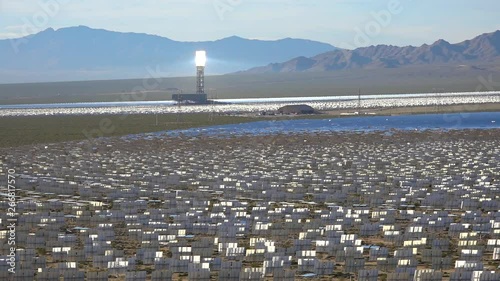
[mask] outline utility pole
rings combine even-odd
[[[215,99],[217,99],[217,90],[213,88],[212,88],[208,91],[210,91],[211,107],[209,117],[209,121],[212,122],[214,121],[215,115]]]
[[[361,90],[359,87],[358,92],[358,112],[362,111],[361,110]]]
[[[209,122],[213,122],[214,108],[213,109],[214,99],[213,101],[214,96],[213,92],[213,88],[210,88],[208,92],[209,94],[210,105],[209,116]]]
[[[178,93],[177,106],[178,107],[177,114],[177,123],[180,123],[181,121],[181,109],[182,95],[182,91],[181,89]]]

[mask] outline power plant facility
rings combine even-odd
[[[196,51],[195,61],[196,65],[196,94],[173,94],[172,99],[176,101],[181,103],[196,104],[207,104],[208,102],[207,94],[205,92],[205,68],[207,60],[206,51]]]

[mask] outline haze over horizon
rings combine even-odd
[[[286,38],[296,38],[313,40],[327,43],[344,48],[383,44],[402,46],[428,44],[444,38],[452,43],[458,43],[480,34],[500,29],[496,11],[500,10],[500,2],[491,0],[482,1],[480,5],[476,2],[463,0],[455,1],[453,6],[444,2],[400,0],[377,1],[369,0],[346,1],[342,0],[328,0],[306,1],[282,0],[266,1],[258,0],[248,1],[220,0],[206,1],[202,0],[138,1],[108,1],[104,2],[95,0],[79,1],[54,0],[40,1],[36,4],[27,0],[8,0],[0,2],[0,12],[3,16],[0,25],[0,39],[17,38],[36,33],[49,28],[59,29],[65,27],[84,25],[93,28],[122,32],[131,32],[152,34],[178,41],[211,41],[233,36],[237,36],[250,39],[271,40]],[[360,33],[368,34],[367,40],[360,40]]]

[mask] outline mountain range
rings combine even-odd
[[[171,76],[194,75],[194,54],[196,50],[203,49],[207,51],[209,59],[207,67],[207,75],[230,73],[273,62],[288,60],[298,56],[312,56],[337,49],[331,45],[315,41],[289,38],[274,41],[252,40],[234,36],[215,41],[195,42],[181,42],[158,36],[146,34],[116,32],[82,26],[57,29],[50,28],[36,34],[17,39],[0,40],[0,83],[16,82],[106,79],[140,78],[147,76],[150,70],[160,70],[163,76]]]
[[[338,49],[310,57],[306,56],[300,56],[282,63],[272,63],[265,66],[257,67],[239,73],[271,73],[294,72],[316,72],[333,71],[351,69],[365,69],[398,68],[408,66],[429,66],[429,70],[434,66],[446,64],[459,64],[465,67],[475,68],[479,65],[500,62],[500,31],[496,31],[492,33],[486,33],[469,40],[457,44],[453,44],[441,39],[430,45],[425,44],[419,47],[410,46],[400,47],[389,45],[381,45],[358,48],[353,50],[344,50]]]
[[[234,36],[214,41],[194,42],[182,42],[150,34],[116,32],[82,26],[55,29],[50,28],[36,34],[17,39],[8,39],[0,40],[0,83],[13,83],[120,79],[148,77],[154,75],[163,77],[194,76],[194,52],[202,48],[208,52],[207,75],[213,75],[230,73],[245,74],[324,72],[347,71],[356,69],[363,70],[418,68],[415,78],[422,73],[431,73],[441,66],[452,67],[451,71],[458,69],[462,74],[465,70],[472,77],[477,77],[477,71],[499,71],[500,59],[500,31],[484,34],[457,44],[453,44],[441,39],[430,45],[400,47],[389,45],[379,45],[347,50],[339,49],[329,44],[308,40],[288,38],[274,41],[254,40]]]

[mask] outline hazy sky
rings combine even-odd
[[[462,41],[483,33],[500,29],[500,1],[496,0],[467,1],[463,0],[211,0],[0,0],[0,38],[18,37],[43,30],[50,27],[57,28],[80,25],[124,32],[136,32],[154,34],[182,41],[194,41],[215,40],[234,35],[257,39],[277,39],[289,37],[317,40],[341,47],[357,47],[374,44],[417,45],[433,42],[438,39],[443,38],[453,43]]]

